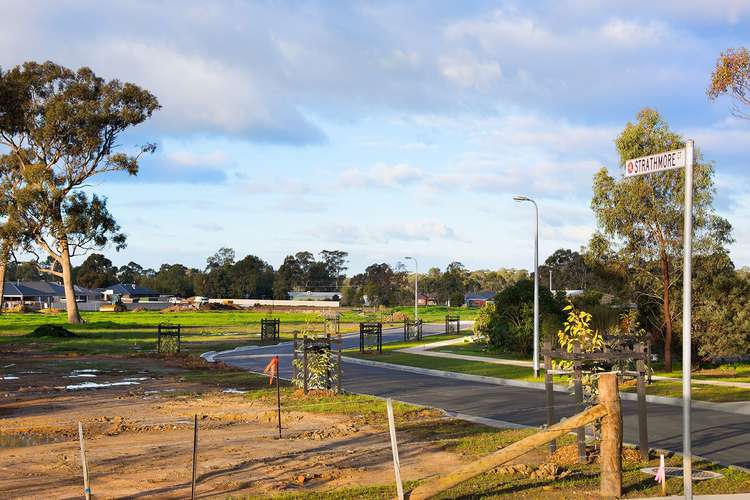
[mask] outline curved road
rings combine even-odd
[[[506,386],[410,373],[394,369],[361,365],[347,362],[344,358],[343,388],[348,391],[391,398],[401,401],[438,408],[475,417],[499,420],[529,426],[539,426],[546,423],[544,390]],[[750,468],[750,416],[705,409],[693,409],[693,454],[725,464]],[[280,372],[282,378],[291,379],[292,343],[283,343],[274,346],[252,347],[215,354],[212,359],[254,372],[262,372],[270,356],[281,355]],[[681,407],[648,402],[648,428],[651,447],[681,452],[681,429]],[[636,402],[623,400],[624,438],[626,442],[637,443],[638,439]],[[556,418],[572,415],[576,410],[564,394],[556,396]],[[383,343],[403,340],[402,328],[383,330]],[[359,346],[359,338],[357,334],[344,336],[344,349]],[[444,325],[425,324],[424,335],[443,333]]]

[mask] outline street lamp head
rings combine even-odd
[[[404,258],[404,259],[409,260],[413,260],[413,257],[407,256],[405,257]]]
[[[518,195],[516,196],[515,196],[512,198],[516,201],[532,201],[531,199],[526,196]]]

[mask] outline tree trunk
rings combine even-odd
[[[663,312],[665,328],[664,349],[664,368],[667,373],[672,372],[672,351],[671,353],[673,328],[671,315],[670,298],[670,277],[669,262],[666,254],[662,251],[660,262],[662,272],[663,290]]]
[[[10,246],[6,240],[3,244],[0,253],[0,314],[2,313],[4,306],[4,291],[5,279],[7,268],[8,263],[10,256]]]
[[[78,324],[82,323],[82,319],[79,313],[78,306],[76,300],[69,249],[67,240],[60,240],[60,263],[62,268],[63,282],[65,293],[67,315],[69,324]]]
[[[7,259],[2,259],[0,256],[0,314],[2,313],[4,304],[4,288],[5,280],[7,265]]]

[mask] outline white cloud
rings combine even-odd
[[[470,53],[464,53],[454,56],[445,56],[440,58],[439,65],[442,73],[449,81],[462,87],[484,90],[489,88],[502,77],[500,65],[494,61],[479,61]]]
[[[191,167],[206,167],[221,168],[225,166],[230,157],[223,151],[219,150],[214,150],[207,153],[202,153],[191,151],[186,149],[169,151],[166,154],[167,159],[177,165]]]
[[[437,239],[456,239],[456,234],[454,230],[442,223],[427,220],[418,222],[393,224],[382,226],[371,231],[371,237],[377,241],[386,242],[393,240],[410,241],[427,241]]]
[[[425,176],[423,171],[413,166],[406,164],[394,164],[392,165],[379,163],[368,170],[349,169],[343,172],[339,178],[340,187],[349,188],[378,187],[397,188],[404,187],[405,184],[418,181]]]
[[[666,38],[672,36],[669,27],[662,23],[654,21],[644,22],[638,22],[629,20],[617,19],[613,19],[604,24],[601,28],[600,32],[604,39],[622,46],[629,47],[637,47],[658,45]]]

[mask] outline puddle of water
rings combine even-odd
[[[249,391],[232,388],[227,388],[222,391],[223,393],[236,394],[244,394],[248,392]]]
[[[68,376],[64,377],[67,378],[96,378],[97,376],[96,374],[90,373],[81,373],[79,374],[72,374]]]
[[[71,371],[71,374],[81,374],[90,373],[88,374],[95,373],[100,373],[100,370],[96,369],[77,369]]]
[[[149,379],[149,377],[129,377],[122,380],[126,381],[130,381],[132,382],[139,381],[144,381]]]
[[[16,364],[14,363],[10,363],[12,364],[5,365],[1,368],[10,368],[16,366]]]
[[[10,448],[23,447],[47,444],[57,442],[62,439],[49,436],[28,435],[22,434],[0,434],[0,448]]]
[[[119,382],[102,383],[92,382],[84,382],[77,384],[67,385],[65,390],[71,390],[94,389],[103,388],[117,386],[136,385],[140,385],[139,382],[133,381],[121,381]]]
[[[10,375],[0,376],[0,380],[18,380],[19,378],[18,376]]]

